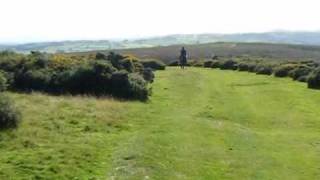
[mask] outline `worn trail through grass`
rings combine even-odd
[[[154,92],[149,104],[131,103],[131,114],[129,123],[132,130],[127,140],[118,147],[109,176],[116,179],[217,179],[320,179],[320,173],[320,112],[316,110],[320,103],[320,92],[307,89],[304,84],[289,80],[238,72],[191,68],[184,71],[173,68],[159,73],[157,80],[153,86]]]

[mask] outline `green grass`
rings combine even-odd
[[[320,179],[320,112],[318,108],[320,104],[320,91],[307,89],[305,84],[286,79],[251,74],[243,72],[226,71],[198,68],[189,68],[184,71],[172,67],[165,71],[159,71],[153,87],[153,95],[148,103],[134,102],[120,102],[108,99],[97,99],[89,97],[56,97],[38,94],[23,94],[9,93],[23,112],[23,122],[17,130],[0,132],[0,179],[10,177],[14,179],[42,179],[71,179],[76,177],[82,179],[246,179]]]

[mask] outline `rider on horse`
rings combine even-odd
[[[185,66],[186,66],[187,62],[187,52],[183,46],[180,52],[180,66],[183,70]]]

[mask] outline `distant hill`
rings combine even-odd
[[[71,41],[53,42],[33,43],[14,45],[0,45],[0,50],[8,49],[26,53],[30,51],[41,51],[54,53],[57,52],[76,52],[98,50],[123,49],[140,48],[162,46],[167,46],[181,44],[201,44],[217,42],[256,42],[271,43],[290,44],[313,45],[320,45],[320,32],[268,32],[266,33],[254,33],[232,34],[199,34],[177,35],[173,35],[134,40],[108,41],[110,40],[88,41]]]
[[[210,58],[215,55],[227,57],[246,56],[268,59],[279,60],[313,60],[317,61],[320,60],[320,46],[302,45],[279,44],[263,43],[242,43],[222,42],[220,43],[213,43],[190,45],[184,45],[186,48],[191,59],[197,60],[202,59],[206,59]],[[149,58],[154,59],[159,59],[167,63],[174,61],[178,59],[180,49],[182,45],[171,45],[173,46],[168,46],[147,48],[143,48],[112,50],[118,53],[126,54],[136,56],[140,58],[147,59]],[[78,54],[87,54],[93,52],[83,52]],[[108,50],[101,52],[108,52]]]

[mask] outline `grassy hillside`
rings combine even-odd
[[[128,128],[121,124],[126,114],[126,103],[110,100],[97,99],[89,97],[71,97],[63,96],[59,97],[37,94],[25,94],[9,93],[8,95],[15,100],[18,107],[22,112],[22,122],[17,130],[0,132],[0,179],[72,179],[77,177],[81,179],[89,179],[95,177],[105,177],[105,172],[110,166],[111,157],[114,147],[118,142],[122,131]]]
[[[27,179],[39,179],[43,178],[64,179],[176,179],[319,179],[320,143],[319,138],[320,114],[318,110],[320,99],[319,91],[307,89],[305,84],[292,81],[286,78],[282,79],[239,72],[197,68],[192,68],[182,71],[176,68],[169,68],[165,71],[157,72],[157,77],[153,87],[153,95],[149,102],[120,102],[108,99],[97,99],[89,97],[59,97],[36,94],[27,94],[9,93],[23,113],[23,122],[17,130],[0,132],[0,178]]]

